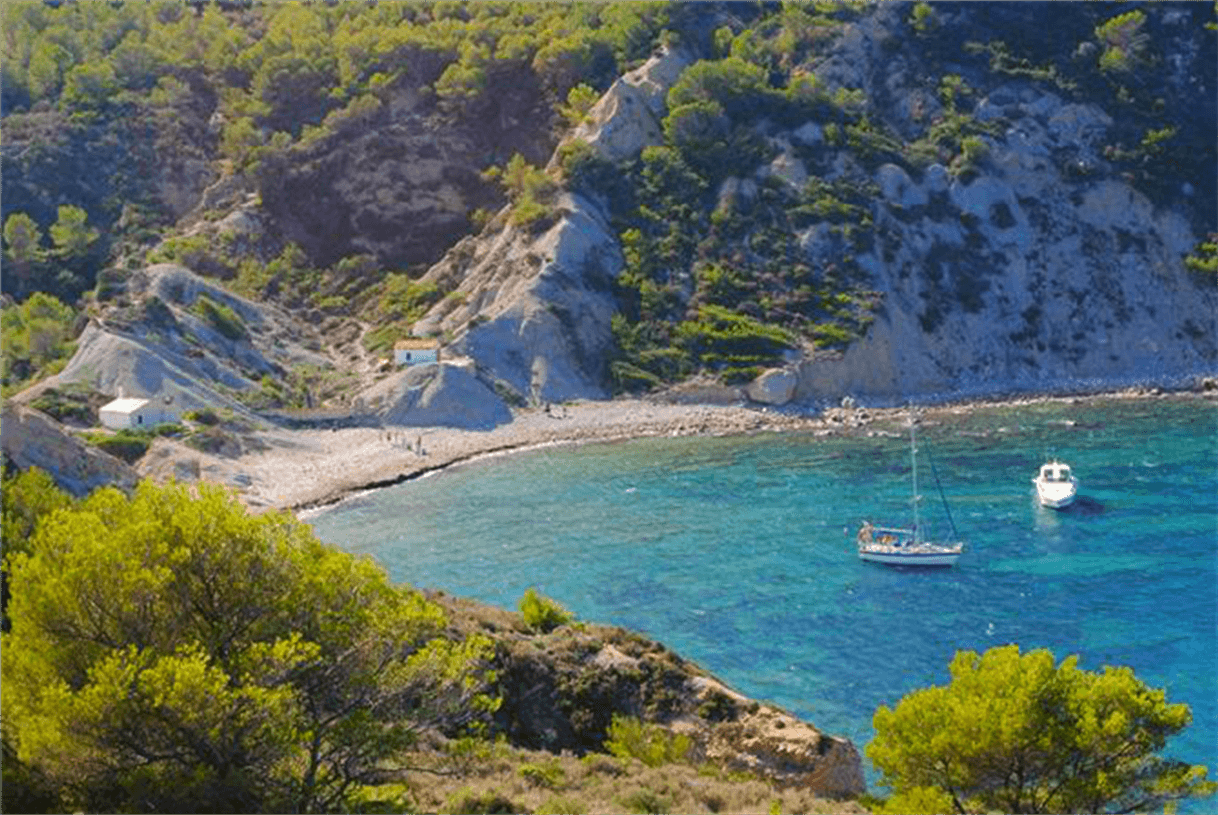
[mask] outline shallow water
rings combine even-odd
[[[861,749],[872,736],[871,714],[916,688],[948,681],[947,666],[957,649],[982,650],[1005,642],[1079,655],[1081,668],[1130,665],[1141,679],[1192,707],[1193,725],[1169,745],[1169,756],[1218,768],[1218,407],[1198,401],[1115,400],[984,408],[924,425],[919,432],[923,527],[935,536],[950,531],[929,468],[937,472],[967,551],[953,569],[907,570],[859,562],[852,535],[863,518],[892,525],[909,522],[909,439],[899,436],[816,437],[810,434],[770,434],[746,437],[657,439],[540,450],[476,462],[362,496],[309,518],[320,538],[377,558],[395,579],[513,608],[530,585],[587,619],[621,625],[658,639],[750,696],[775,702],[826,731],[850,737]],[[1067,511],[1037,507],[1030,479],[1048,452],[1070,463],[1080,480],[1080,499]]]

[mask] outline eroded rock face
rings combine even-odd
[[[123,284],[128,308],[110,307],[88,325],[78,339],[76,353],[62,371],[15,397],[26,402],[45,389],[73,383],[85,384],[97,392],[111,396],[170,397],[180,412],[204,407],[225,408],[248,417],[250,411],[225,391],[256,389],[262,376],[278,377],[294,365],[330,366],[330,359],[307,348],[311,339],[296,319],[272,305],[253,302],[224,290],[220,285],[175,264],[157,264],[133,273]],[[245,332],[236,338],[225,335],[196,311],[201,296],[229,310]]]
[[[531,70],[497,80],[498,91],[482,102],[485,109],[466,111],[457,118],[437,111],[434,98],[417,91],[442,71],[441,65],[416,66],[409,82],[388,92],[385,104],[357,116],[316,145],[293,148],[280,164],[264,172],[261,193],[264,208],[286,239],[299,244],[319,266],[327,266],[348,255],[370,254],[392,268],[434,263],[470,229],[470,211],[501,206],[504,198],[498,186],[480,175],[488,165],[503,165],[517,152],[536,165],[546,161],[555,144],[544,136],[551,112]]]
[[[497,691],[504,699],[494,719],[513,744],[534,749],[577,752],[602,751],[606,732],[615,714],[659,724],[690,738],[693,760],[709,760],[734,770],[748,771],[779,785],[805,787],[824,797],[854,797],[866,791],[859,754],[850,740],[830,736],[778,708],[749,699],[659,643],[619,628],[600,625],[562,626],[544,635],[527,631],[516,614],[463,598],[439,597],[452,609],[451,620],[462,629],[490,633],[496,642]]]
[[[475,359],[480,374],[505,384],[521,399],[534,404],[579,399],[600,399],[609,397],[607,359],[614,345],[609,323],[617,308],[611,285],[624,264],[616,236],[599,204],[578,195],[563,195],[553,225],[541,234],[501,223],[474,239],[463,240],[422,278],[460,295],[437,305],[413,328],[416,335],[452,334],[451,351]],[[666,51],[616,82],[571,137],[587,141],[605,157],[614,161],[631,157],[648,146],[664,141],[659,124],[665,112],[665,94],[692,59],[683,53]]]
[[[60,487],[77,497],[82,497],[98,487],[112,485],[125,490],[132,489],[138,479],[137,472],[123,461],[81,441],[69,433],[57,422],[39,411],[6,401],[0,419],[0,438],[4,452],[19,469],[37,467],[49,473]]]
[[[833,403],[848,393],[877,404],[896,403],[912,397],[1095,389],[1140,385],[1181,385],[1218,366],[1218,294],[1180,263],[1196,241],[1182,212],[1158,208],[1126,182],[1099,170],[1080,177],[1079,164],[1099,169],[1099,147],[1112,120],[1094,106],[1064,104],[1052,95],[1017,86],[997,90],[977,107],[982,110],[1000,107],[1012,123],[1000,137],[987,139],[990,155],[973,178],[958,178],[934,164],[917,179],[892,164],[880,167],[874,177],[884,196],[873,208],[877,231],[875,248],[857,258],[884,296],[883,307],[867,335],[839,355],[804,361],[800,366],[796,402]],[[809,234],[807,251],[814,253],[819,239]]]
[[[510,226],[465,243],[429,271],[422,280],[444,285],[456,279],[460,296],[439,304],[413,328],[416,334],[453,333],[451,351],[475,359],[480,372],[509,386],[519,398],[535,403],[608,397],[606,360],[613,343],[609,322],[616,309],[611,283],[624,264],[616,238],[598,207],[580,196],[564,196],[557,223],[537,237]]]
[[[809,724],[769,706],[763,706],[755,712],[743,714],[738,721],[721,723],[706,730],[706,756],[733,769],[747,771],[783,785],[805,787],[824,797],[852,798],[867,792],[859,752],[849,740],[822,734]]]
[[[594,147],[602,158],[614,162],[631,159],[646,147],[664,144],[661,122],[666,114],[666,94],[692,60],[691,56],[681,50],[666,50],[636,69],[619,78],[590,110],[585,121],[576,128],[568,140],[582,140]]]
[[[413,426],[443,426],[470,429],[489,429],[511,420],[511,413],[501,398],[466,366],[440,363],[406,367],[360,394],[363,399],[376,413],[386,425]]]

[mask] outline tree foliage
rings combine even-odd
[[[381,568],[318,542],[306,526],[283,514],[251,516],[221,487],[142,484],[130,499],[110,487],[40,518],[27,550],[9,555],[12,629],[3,638],[3,736],[22,764],[49,779],[67,807],[97,810],[256,811],[324,811],[342,807],[359,785],[380,779],[393,768],[393,759],[426,728],[460,729],[496,707],[483,691],[490,642],[478,635],[459,642],[444,637],[445,614],[416,592],[391,586]],[[5,529],[22,519],[6,510]]]
[[[36,292],[23,302],[3,307],[2,315],[3,368],[0,376],[5,392],[19,390],[33,380],[52,373],[63,365],[75,349],[76,312],[51,295]]]
[[[889,803],[892,811],[916,812],[930,801],[937,808],[948,800],[956,813],[1001,811],[1011,813],[1147,811],[1179,798],[1214,793],[1216,784],[1206,780],[1207,769],[1159,757],[1167,739],[1187,727],[1192,717],[1186,704],[1168,704],[1164,691],[1149,688],[1126,667],[1105,667],[1101,673],[1080,670],[1073,655],[1056,665],[1049,650],[1035,650],[1021,655],[1015,645],[977,652],[959,651],[950,666],[951,684],[914,691],[891,709],[881,705],[873,719],[876,735],[865,751],[895,794]]]

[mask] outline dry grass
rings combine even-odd
[[[409,773],[402,783],[379,788],[376,797],[384,801],[377,811],[412,811],[450,813],[506,812],[543,814],[650,813],[822,813],[829,815],[868,812],[859,802],[827,800],[802,789],[782,788],[748,775],[730,774],[709,765],[670,764],[651,769],[635,759],[625,760],[602,754],[590,754],[582,758],[514,748],[502,744],[483,747],[476,759],[458,762],[432,754],[419,756],[418,761],[454,774],[442,775],[424,772]]]

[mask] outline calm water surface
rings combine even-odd
[[[932,535],[948,529],[929,469],[933,461],[967,551],[954,569],[906,570],[859,562],[851,544],[858,522],[907,523],[910,487],[907,437],[865,436],[830,438],[785,433],[735,438],[657,439],[541,450],[488,459],[356,498],[309,518],[320,538],[380,560],[395,579],[512,608],[531,585],[585,619],[621,625],[660,640],[749,696],[775,702],[826,731],[850,737],[860,749],[872,738],[871,713],[916,688],[948,681],[948,664],[958,649],[978,650],[1005,643],[1078,655],[1083,669],[1127,664],[1145,681],[1192,707],[1194,724],[1168,747],[1169,756],[1218,769],[1218,406],[1196,401],[1116,400],[986,409],[924,425],[919,432],[923,525]],[[1048,451],[1070,462],[1082,484],[1076,506],[1062,513],[1036,506],[1030,479]]]

